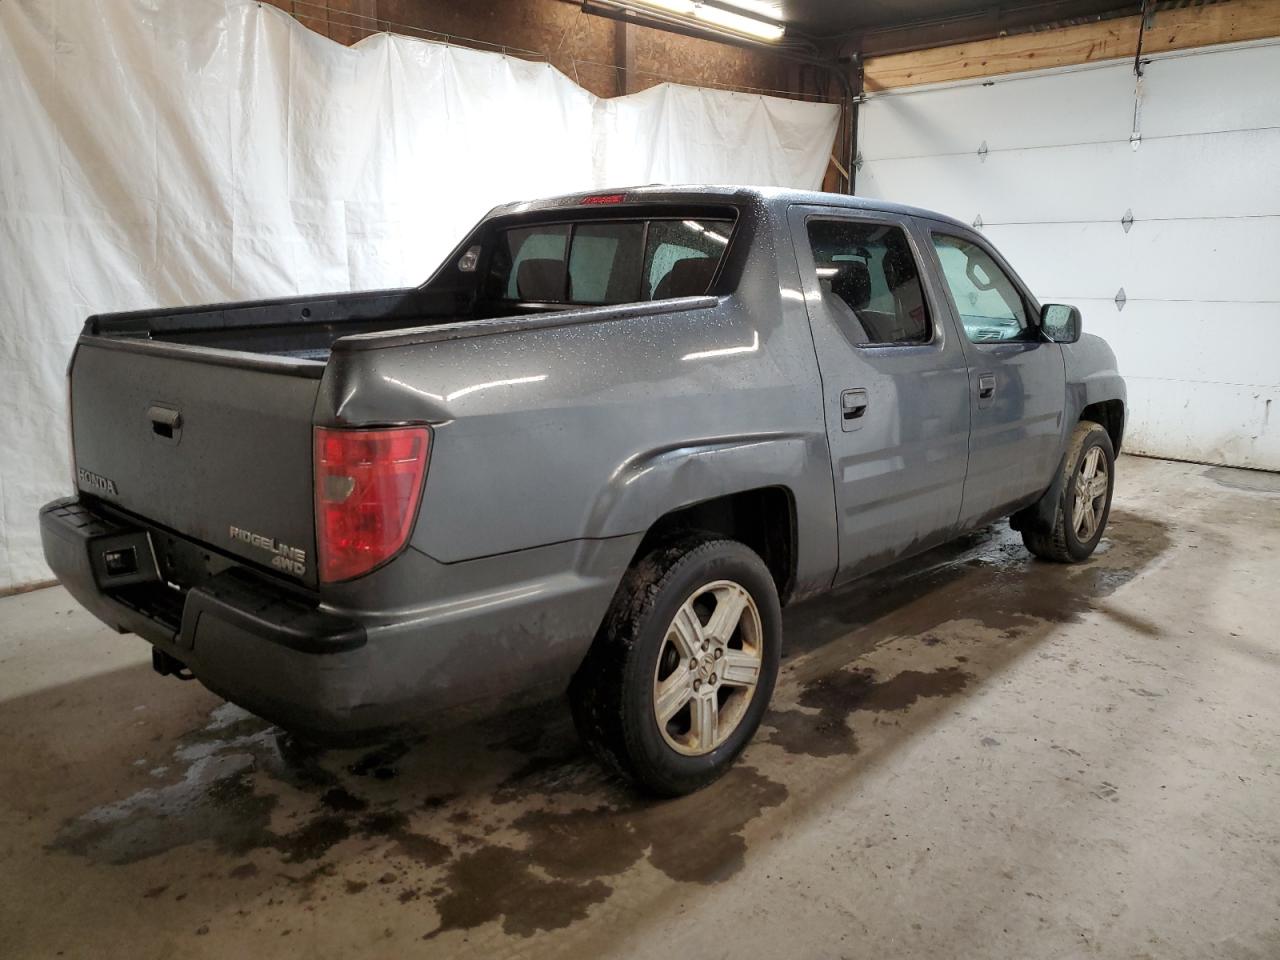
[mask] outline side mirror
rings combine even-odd
[[[1076,307],[1064,304],[1045,304],[1042,308],[1040,316],[1040,325],[1045,335],[1055,343],[1074,343],[1080,339],[1082,326],[1081,314]]]

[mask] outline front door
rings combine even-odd
[[[837,506],[840,582],[946,540],[956,529],[966,468],[970,422],[968,372],[958,336],[936,286],[921,277],[918,243],[905,220],[892,215],[799,205],[790,212],[799,268],[821,376]]]
[[[1061,455],[1064,432],[1065,372],[1061,347],[1041,335],[1034,303],[1014,275],[978,236],[940,224],[930,228],[931,245],[949,293],[948,301],[964,334],[964,348],[970,367],[972,418],[969,461],[960,521],[962,527],[970,527],[1004,515],[1034,499],[1050,485]]]

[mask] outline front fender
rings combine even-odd
[[[1091,404],[1113,400],[1127,401],[1127,387],[1120,373],[1114,352],[1106,341],[1097,335],[1086,334],[1076,343],[1063,345],[1066,379],[1069,386],[1075,388],[1074,393],[1080,400],[1080,409]]]
[[[1067,387],[1067,417],[1063,419],[1067,436],[1085,408],[1094,404],[1111,401],[1120,401],[1124,417],[1127,421],[1127,385],[1119,372],[1114,352],[1104,339],[1095,335],[1085,334],[1077,343],[1064,345],[1063,350]],[[1122,421],[1119,435],[1123,435],[1124,422]]]

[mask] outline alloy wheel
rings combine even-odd
[[[1108,486],[1108,472],[1102,449],[1094,445],[1086,454],[1081,463],[1076,480],[1076,492],[1072,514],[1073,529],[1080,543],[1088,543],[1096,534],[1105,509]]]
[[[759,612],[751,594],[737,582],[723,580],[703,585],[686,599],[669,625],[655,670],[652,699],[655,719],[666,743],[680,754],[702,757],[726,741],[740,724],[755,694],[762,666],[762,626]]]

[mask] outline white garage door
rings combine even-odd
[[[1267,42],[1163,54],[1149,63],[1139,84],[1128,61],[875,95],[861,110],[858,193],[932,208],[980,226],[1016,267],[1041,300],[1076,303],[1087,327],[1112,343],[1131,391],[1128,450],[1173,458],[1280,470],[1280,44]]]

